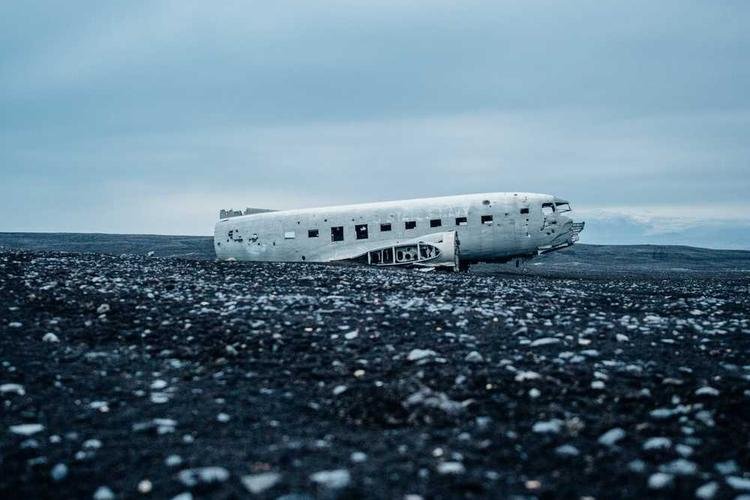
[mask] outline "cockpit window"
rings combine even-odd
[[[543,203],[542,206],[542,211],[545,216],[550,215],[555,211],[555,208],[553,203]]]
[[[571,210],[570,205],[567,203],[556,204],[556,208],[559,213],[572,211]]]

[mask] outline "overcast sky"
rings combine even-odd
[[[674,243],[750,249],[750,2],[722,0],[422,2],[394,1],[128,2],[3,2],[0,6],[0,231],[57,231],[210,234],[221,207],[289,208],[489,191],[549,192],[571,200],[579,218],[590,221],[582,241],[594,243]]]

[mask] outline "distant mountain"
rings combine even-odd
[[[682,246],[652,245],[596,245],[578,244],[570,248],[539,257],[517,268],[514,263],[502,265],[480,265],[473,267],[473,271],[482,273],[505,272],[557,273],[591,275],[602,273],[634,273],[638,274],[663,273],[750,273],[750,251],[740,250],[719,250]],[[210,260],[215,258],[212,237],[194,236],[136,235],[70,233],[0,233],[0,249],[24,249],[34,251],[84,252],[145,255],[151,252],[158,257]]]

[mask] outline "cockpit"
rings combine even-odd
[[[569,212],[572,210],[568,201],[559,198],[555,198],[554,201],[554,205],[555,209],[558,214],[562,213]]]
[[[544,217],[544,221],[541,229],[546,235],[546,244],[539,247],[538,252],[543,253],[569,246],[579,240],[579,233],[584,229],[584,223],[580,222],[573,222],[568,212],[572,212],[570,203],[566,200],[555,197],[542,201],[541,206]]]

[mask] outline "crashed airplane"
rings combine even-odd
[[[433,268],[463,271],[476,262],[501,263],[516,260],[516,265],[535,256],[570,246],[577,241],[585,223],[571,221],[569,202],[551,195],[528,193],[487,193],[281,211],[259,209],[235,210],[222,210],[214,234],[214,244],[217,257],[223,260],[254,261],[312,262],[350,261],[381,267],[400,266]]]

